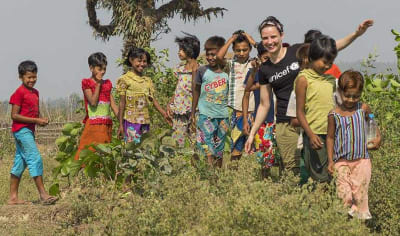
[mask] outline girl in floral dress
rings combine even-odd
[[[119,110],[118,113],[120,124],[118,131],[118,138],[124,133],[125,142],[130,143],[128,142],[140,143],[142,135],[148,132],[150,127],[150,117],[148,108],[151,102],[155,107],[163,116],[168,123],[169,120],[167,114],[161,107],[154,96],[154,87],[151,78],[143,75],[145,68],[152,63],[148,52],[141,48],[132,48],[129,51],[125,62],[131,69],[118,79],[116,88],[120,98]]]
[[[181,38],[176,37],[175,42],[179,45],[178,57],[183,62],[175,68],[174,73],[177,78],[176,90],[167,107],[168,116],[172,119],[173,129],[174,130],[172,137],[177,141],[178,147],[184,147],[185,143],[185,139],[187,136],[192,143],[194,135],[189,135],[189,130],[191,113],[192,103],[192,71],[196,71],[198,67],[198,64],[196,60],[200,51],[200,43],[196,36],[184,33],[187,35]]]

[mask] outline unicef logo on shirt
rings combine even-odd
[[[298,70],[299,68],[300,67],[298,62],[294,62],[290,65],[290,69],[293,70]]]

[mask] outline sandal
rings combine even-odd
[[[44,205],[52,205],[56,203],[59,199],[57,197],[51,196],[47,198],[48,199],[40,200],[40,202],[43,206]]]

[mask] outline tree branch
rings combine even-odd
[[[172,18],[176,14],[180,13],[181,17],[184,21],[195,20],[201,17],[205,17],[210,20],[211,15],[217,16],[219,14],[223,17],[223,12],[227,9],[218,7],[214,8],[209,8],[205,9],[201,7],[199,0],[173,0],[168,3],[164,4],[155,10],[154,16],[156,17],[156,23],[160,21],[164,18]]]
[[[88,11],[89,24],[95,31],[99,36],[105,40],[108,39],[109,36],[113,35],[116,26],[111,23],[108,25],[101,25],[99,20],[97,18],[96,7],[98,0],[87,0],[86,3],[87,13]]]

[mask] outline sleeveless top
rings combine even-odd
[[[335,162],[342,158],[349,161],[363,158],[368,159],[369,157],[367,146],[367,137],[366,132],[367,128],[366,115],[365,111],[361,107],[362,103],[357,103],[357,110],[350,116],[343,116],[333,111],[330,112],[329,115],[333,115],[335,122],[335,131],[334,154],[333,159]]]
[[[299,78],[303,76],[307,81],[307,87],[305,99],[305,104],[304,108],[305,114],[306,119],[313,133],[317,134],[326,135],[327,133],[327,115],[335,106],[333,95],[336,90],[336,80],[333,76],[324,74],[322,75],[319,74],[312,69],[303,69],[298,75],[295,80],[293,87],[294,91],[296,88],[296,82]]]

